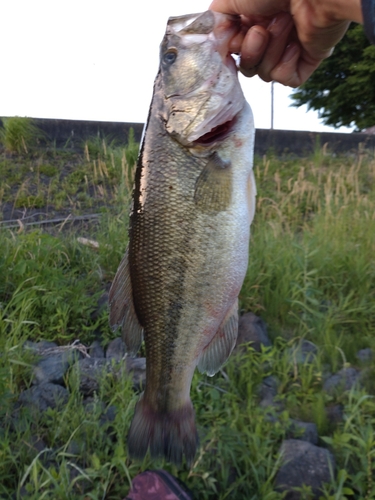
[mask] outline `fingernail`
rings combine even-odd
[[[294,42],[293,42],[289,44],[288,44],[281,59],[280,58],[280,63],[286,63],[290,61],[300,52],[300,48],[299,45]]]

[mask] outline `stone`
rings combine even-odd
[[[94,340],[96,341],[93,341],[88,350],[88,353],[91,358],[103,358],[105,357],[104,352],[104,350],[98,340]]]
[[[91,315],[92,319],[95,320],[99,318],[104,311],[104,310],[108,308],[108,302],[109,294],[108,292],[104,292],[99,298],[97,303],[97,307],[96,308]]]
[[[33,384],[39,384],[50,383],[64,385],[64,377],[69,367],[83,355],[75,349],[58,352],[58,353],[42,357],[33,368],[33,375],[34,373]]]
[[[272,344],[268,336],[266,323],[261,318],[250,312],[248,312],[241,316],[239,320],[238,336],[237,339],[235,349],[239,349],[241,345],[243,351],[243,346],[249,345],[257,351],[260,352],[262,346],[271,347]]]
[[[84,358],[78,362],[73,366],[73,370],[75,370],[78,378],[79,391],[85,396],[90,396],[99,390],[100,379],[108,373],[113,373],[114,369],[111,360],[103,358]]]
[[[305,422],[292,419],[291,424],[287,432],[287,439],[297,439],[308,442],[314,445],[318,445],[318,432],[317,427],[315,423]]]
[[[54,450],[49,448],[46,443],[43,439],[36,435],[32,435],[28,438],[23,440],[21,446],[21,450],[18,449],[17,452],[21,452],[23,457],[27,457],[30,462],[37,456],[40,461],[45,465],[48,465],[53,458],[54,454]]]
[[[37,410],[43,412],[50,408],[61,408],[67,404],[69,397],[68,391],[62,386],[50,383],[46,383],[44,384],[34,386],[22,392],[19,397],[18,402],[20,406],[28,407],[33,410]]]
[[[310,363],[314,360],[318,350],[317,346],[313,343],[305,339],[301,339],[298,343],[288,349],[288,354],[291,362],[298,364],[303,364]]]
[[[286,492],[285,500],[298,500],[302,499],[301,492],[295,490],[303,485],[310,486],[313,494],[313,498],[318,500],[321,495],[322,484],[331,482],[335,464],[332,454],[326,449],[315,446],[309,442],[295,439],[283,440],[280,450],[282,464],[275,478],[275,490],[282,492]]]
[[[264,409],[268,412],[266,416],[267,420],[276,421],[277,419],[275,414],[284,410],[284,404],[280,401],[275,401],[275,397],[277,396],[279,382],[276,377],[272,376],[268,376],[263,379],[262,383],[258,386],[257,391],[260,398],[259,407]]]
[[[106,358],[109,359],[113,359],[117,361],[121,361],[125,355],[126,349],[125,345],[122,339],[119,337],[110,342],[107,348],[106,354]]]
[[[67,468],[69,472],[70,484],[74,485],[72,489],[72,496],[83,495],[91,489],[92,489],[92,480],[87,479],[81,472],[82,467],[81,464],[75,462],[74,460],[70,459],[67,465]],[[88,499],[89,497],[84,496]],[[73,494],[76,493],[76,495]]]
[[[79,456],[86,453],[86,446],[84,441],[70,440],[65,452],[71,455]]]
[[[102,426],[109,424],[114,422],[116,417],[117,411],[117,407],[113,405],[109,405],[102,414],[99,421],[99,425]]]
[[[336,404],[338,405],[332,405],[328,406],[325,408],[326,416],[328,421],[331,425],[335,425],[343,421],[344,413],[344,409],[342,405]]]
[[[261,408],[265,408],[277,406],[274,401],[274,399],[277,395],[278,382],[276,378],[272,376],[268,376],[263,379],[262,383],[258,386],[257,391],[260,398],[260,402],[259,405]]]
[[[344,368],[335,374],[331,375],[323,384],[323,388],[328,394],[333,396],[339,392],[348,391],[355,385],[359,382],[359,376],[360,372],[352,367],[347,367],[349,368]]]
[[[23,348],[29,349],[39,354],[48,349],[52,349],[58,347],[56,343],[55,342],[45,341],[33,342],[28,340],[24,343]]]
[[[371,348],[360,349],[356,354],[356,357],[360,363],[366,363],[371,362],[374,358],[374,353]]]
[[[105,409],[105,403],[96,397],[95,397],[90,396],[85,399],[84,399],[82,404],[83,404],[84,409],[86,414],[91,414],[99,412],[101,414]]]
[[[114,362],[114,358],[85,358],[76,363],[73,368],[76,372],[78,379],[79,391],[86,397],[91,396],[99,390],[100,381],[102,377],[110,374],[117,378],[124,376],[131,376],[133,380],[133,386],[135,390],[140,390],[145,387],[146,373],[146,362],[145,358],[134,358],[126,357],[124,361]]]
[[[104,403],[96,398],[88,397],[83,401],[83,405],[86,413],[89,415],[92,413],[96,414],[97,413],[99,417],[99,425],[102,426],[113,423],[116,417],[117,407],[113,405],[107,407]]]
[[[131,374],[133,381],[133,386],[135,390],[139,391],[144,389],[146,381],[146,358],[136,358],[126,357],[126,369],[127,373]]]

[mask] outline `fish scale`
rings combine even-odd
[[[191,381],[196,366],[202,372],[212,376],[227,359],[235,344],[238,327],[238,295],[247,269],[249,230],[255,207],[255,184],[252,169],[254,130],[251,111],[244,98],[238,82],[236,68],[226,48],[239,27],[237,18],[209,12],[170,19],[161,47],[160,68],[155,81],[153,98],[137,165],[129,230],[129,245],[110,290],[110,322],[113,328],[121,327],[124,340],[130,354],[135,354],[144,337],[146,354],[146,387],[137,404],[127,439],[129,455],[142,460],[149,449],[152,457],[163,456],[179,465],[184,456],[188,464],[192,463],[198,442],[194,411],[190,398]]]

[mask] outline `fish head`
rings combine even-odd
[[[236,64],[229,52],[229,42],[240,29],[240,17],[207,11],[203,13],[169,18],[166,33],[160,47],[160,66],[157,80],[161,97],[160,111],[168,133],[185,146],[193,146],[206,143],[210,144],[225,137],[233,121],[244,105],[244,97],[238,80]]]

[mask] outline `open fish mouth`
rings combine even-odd
[[[206,133],[196,140],[194,142],[195,146],[196,145],[208,146],[216,142],[225,140],[229,136],[237,121],[236,115],[234,118],[216,126],[210,131]]]
[[[229,109],[221,110],[211,121],[212,128],[208,131],[193,141],[194,145],[198,145],[209,146],[217,142],[225,140],[231,133],[237,121],[237,115],[238,113],[235,107],[231,107],[232,103],[228,102]],[[233,75],[238,74],[238,69],[234,59],[229,52],[226,56],[222,55],[224,65],[230,70]]]

